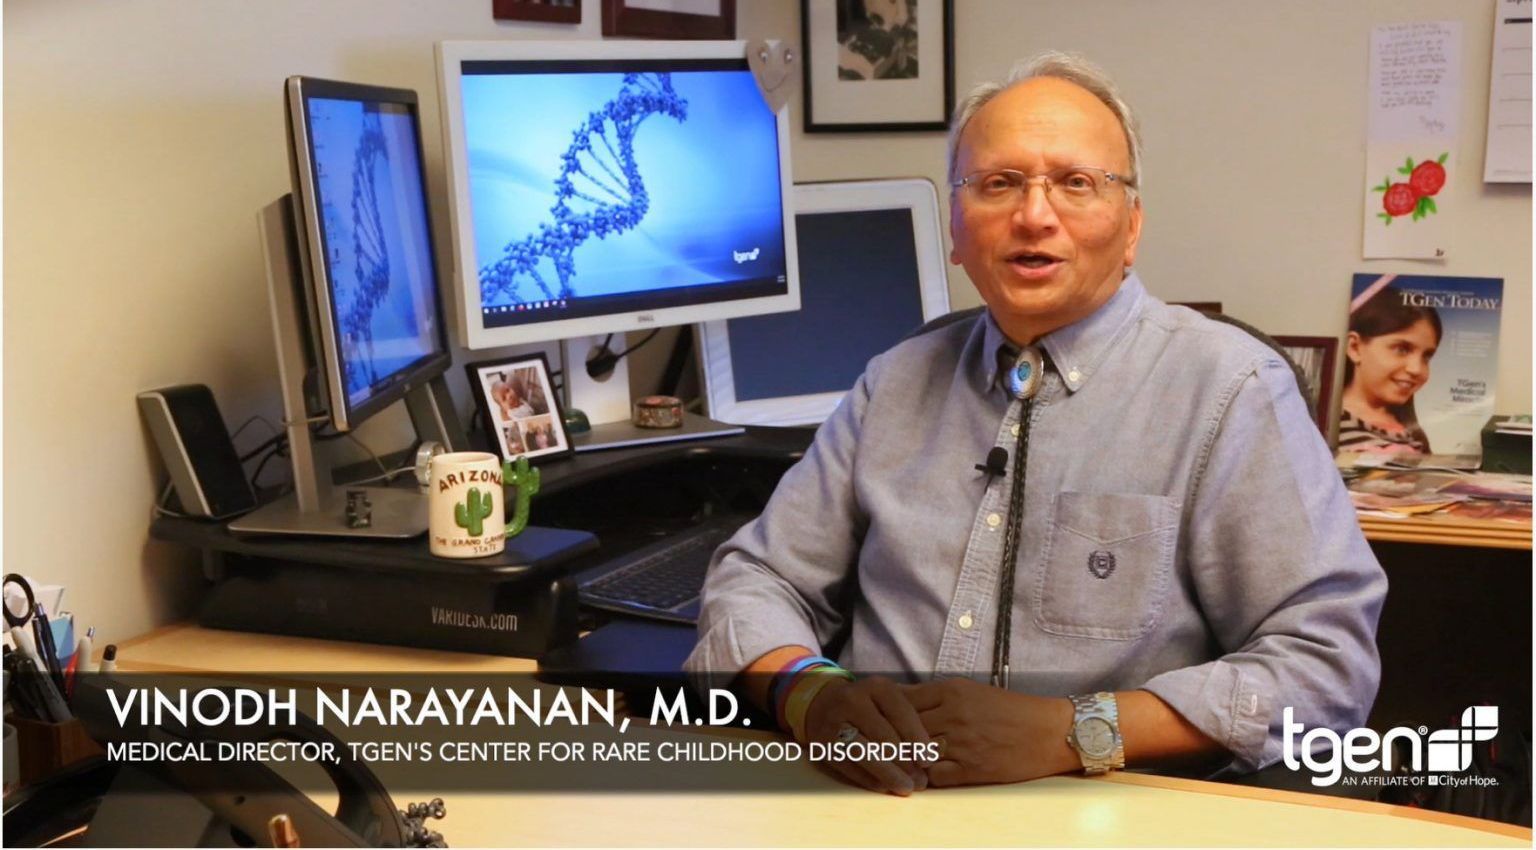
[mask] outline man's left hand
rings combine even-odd
[[[944,737],[940,760],[927,769],[932,787],[1014,782],[1075,771],[1081,767],[1081,759],[1066,741],[1074,713],[1070,701],[1064,698],[1044,698],[1017,693],[959,678],[906,686],[907,695],[931,738]]]

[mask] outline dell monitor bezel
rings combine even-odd
[[[284,82],[293,198],[310,331],[309,335],[314,367],[321,373],[331,425],[338,431],[346,432],[446,372],[452,361],[445,310],[441,265],[432,228],[418,96],[413,90],[292,75]],[[315,159],[307,103],[314,98],[382,103],[402,106],[409,112],[414,129],[415,150],[420,174],[420,201],[432,282],[433,350],[392,374],[361,402],[352,404],[346,390],[344,358],[330,272],[325,260],[325,241],[322,233]]]
[[[928,322],[951,311],[943,237],[937,192],[932,182],[922,178],[807,183],[795,185],[795,216],[899,209],[910,211],[922,320]],[[847,394],[847,390],[791,395],[738,401],[732,358],[729,321],[700,322],[695,329],[706,415],[721,422],[743,425],[802,426],[822,423]],[[785,340],[786,345],[798,344],[793,340]]]
[[[443,113],[444,152],[448,172],[454,266],[455,324],[460,344],[472,350],[519,344],[554,341],[794,310],[800,306],[794,230],[788,106],[773,109],[776,127],[781,219],[785,258],[785,292],[778,294],[616,312],[592,316],[489,327],[484,322],[474,228],[462,86],[464,62],[590,62],[594,64],[637,61],[739,60],[741,70],[750,72],[744,41],[571,41],[450,41],[437,43],[439,90]]]

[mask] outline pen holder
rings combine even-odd
[[[4,743],[0,750],[3,754],[3,793],[8,795],[12,789],[19,786],[19,764],[17,752],[18,741],[16,728],[8,722],[4,724]]]
[[[85,758],[104,754],[103,749],[87,732],[79,719],[73,719],[60,723],[45,722],[12,715],[6,721],[16,728],[16,747],[19,758],[19,781],[24,785]]]

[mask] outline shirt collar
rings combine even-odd
[[[1128,323],[1138,314],[1146,292],[1136,273],[1132,272],[1125,277],[1116,293],[1096,311],[1078,322],[1055,330],[1041,338],[1037,344],[1043,349],[1069,391],[1076,392],[1095,373]],[[985,311],[985,351],[991,355],[987,360],[987,386],[995,386],[1003,361],[1010,365],[1019,350],[1005,335],[990,312]]]

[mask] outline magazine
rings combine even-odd
[[[1351,499],[1357,511],[1368,511],[1407,516],[1436,511],[1466,500],[1466,496],[1444,496],[1436,494],[1422,494],[1397,497],[1351,491]]]
[[[1493,413],[1503,279],[1440,276],[1355,274],[1352,281],[1348,332],[1344,346],[1345,357],[1339,445],[1341,451],[1393,454],[1481,455],[1481,429]]]
[[[1463,474],[1436,472],[1377,469],[1366,472],[1361,478],[1349,484],[1350,497],[1357,510],[1366,515],[1398,517],[1431,513],[1475,519],[1497,519],[1515,522],[1529,522],[1532,494],[1532,476],[1490,473]]]
[[[1532,521],[1532,505],[1528,502],[1478,501],[1467,501],[1450,504],[1445,510],[1446,515],[1463,519],[1486,520],[1495,520],[1526,525],[1530,525]]]
[[[1405,453],[1385,454],[1366,452],[1341,452],[1335,456],[1336,464],[1342,468],[1348,465],[1362,471],[1370,469],[1424,470],[1428,471],[1469,472],[1477,471],[1481,465],[1482,458],[1478,455],[1410,454]]]
[[[1459,495],[1474,499],[1532,502],[1532,484],[1530,476],[1510,475],[1500,475],[1489,473],[1464,478],[1441,488],[1438,493],[1448,495]]]

